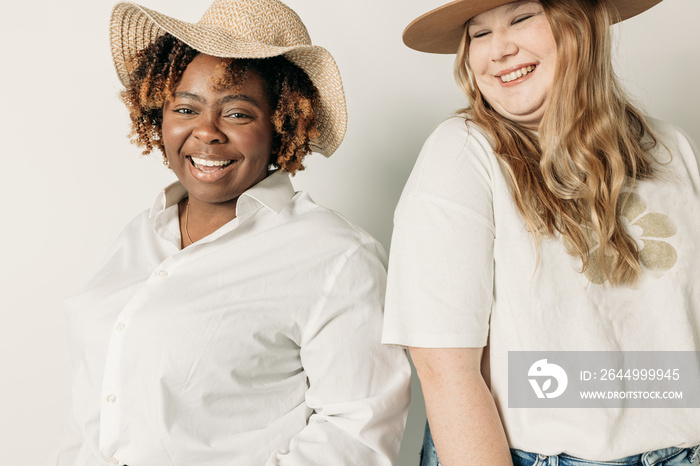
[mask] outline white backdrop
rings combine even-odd
[[[160,163],[160,155],[144,158],[127,140],[127,115],[117,97],[119,86],[111,61],[108,40],[108,20],[112,0],[23,1],[3,6],[0,32],[4,57],[0,75],[0,144],[6,163],[0,189],[4,203],[0,216],[0,293],[0,369],[0,457],[5,465],[40,465],[56,444],[69,398],[70,370],[61,300],[79,291],[95,270],[110,245],[127,221],[149,205],[156,192],[174,178]],[[295,188],[309,191],[316,201],[337,210],[375,235],[389,249],[393,209],[422,143],[433,126],[465,103],[452,80],[452,57],[416,53],[401,45],[401,31],[413,18],[443,2],[439,0],[288,0],[309,28],[314,43],[327,47],[336,58],[344,78],[349,110],[349,128],[344,144],[330,160],[314,153],[308,160],[308,169],[294,178]],[[673,122],[700,143],[700,123],[696,116],[700,103],[700,2],[696,0],[665,0],[662,4],[616,28],[619,73],[650,114]],[[399,466],[416,465],[425,416],[419,386],[414,380],[413,401]],[[196,21],[209,4],[208,0],[144,0],[143,5],[182,19]]]

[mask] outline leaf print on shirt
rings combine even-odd
[[[646,205],[642,199],[637,194],[631,193],[622,215],[629,223],[629,230],[635,239],[639,238],[644,245],[640,250],[640,263],[648,269],[656,271],[667,271],[677,262],[677,253],[674,247],[661,238],[671,238],[677,231],[676,227],[672,220],[665,215],[653,212],[645,213]],[[641,228],[641,234],[635,235],[635,231]]]
[[[648,212],[646,204],[640,196],[631,192],[625,200],[621,215],[623,223],[631,237],[637,244],[640,262],[643,267],[651,271],[660,272],[666,271],[673,267],[677,261],[677,253],[674,247],[664,240],[675,235],[677,228],[671,219],[666,215],[654,212]],[[596,240],[590,256],[590,265],[585,272],[586,277],[593,283],[602,284],[607,280],[605,271],[612,268],[612,260],[608,257],[599,257],[598,245]]]

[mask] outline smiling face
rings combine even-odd
[[[173,93],[173,98],[167,101],[163,108],[162,139],[169,165],[189,194],[190,203],[193,207],[200,206],[234,208],[238,197],[246,190],[266,177],[272,146],[272,112],[262,79],[255,72],[248,72],[240,86],[221,88],[215,85],[216,77],[226,70],[224,60],[199,53],[187,67]]]
[[[497,7],[473,17],[469,22],[467,32],[469,36],[468,63],[478,87],[485,99],[500,115],[531,129],[537,130],[546,108],[553,86],[557,60],[557,49],[550,25],[540,2],[522,0]]]

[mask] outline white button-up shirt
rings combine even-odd
[[[135,466],[196,465],[391,465],[398,454],[408,408],[410,369],[403,350],[380,345],[383,297],[385,288],[385,254],[375,239],[334,212],[317,205],[304,193],[295,193],[287,174],[278,171],[247,191],[238,199],[237,218],[186,249],[181,249],[177,204],[187,193],[177,182],[160,194],[150,212],[144,212],[125,228],[102,267],[83,293],[66,301],[67,317],[74,372],[71,434],[53,464],[81,466],[116,464]]]

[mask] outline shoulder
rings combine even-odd
[[[404,190],[403,199],[415,195],[433,195],[457,198],[472,194],[474,190],[489,190],[493,179],[498,173],[498,162],[487,138],[477,126],[461,117],[452,117],[439,124],[428,137],[420,153]]]
[[[693,143],[684,131],[671,123],[661,120],[655,118],[647,117],[647,121],[658,140],[662,146],[667,146],[669,150],[678,150],[684,152],[696,152]]]
[[[646,120],[656,134],[657,137],[664,139],[668,138],[672,138],[679,134],[681,134],[678,128],[669,122],[648,116],[646,116]]]
[[[126,251],[137,251],[152,247],[158,241],[155,232],[155,224],[154,219],[151,215],[150,209],[146,209],[137,215],[125,225],[112,244],[106,256],[109,259],[119,256]]]
[[[288,219],[288,226],[294,228],[298,235],[303,236],[305,241],[312,245],[314,250],[320,252],[321,250],[350,253],[359,249],[364,249],[372,252],[384,262],[385,254],[383,247],[374,237],[365,230],[336,211],[318,204],[305,192],[301,191],[296,193],[293,199],[283,213]]]
[[[124,232],[141,229],[149,226],[154,224],[153,217],[150,209],[145,209],[139,213],[128,222],[125,227],[123,231]]]
[[[138,214],[126,224],[117,237],[110,252],[131,242],[142,242],[144,233],[153,231],[154,222],[150,214],[150,209],[146,209]]]
[[[420,156],[427,157],[435,157],[444,156],[458,159],[467,155],[492,153],[491,145],[482,131],[473,123],[460,116],[454,116],[440,123],[432,132],[426,141]]]
[[[698,172],[698,165],[700,165],[700,155],[697,147],[691,139],[682,130],[671,123],[653,118],[647,117],[647,120],[657,140],[657,145],[653,148],[651,152],[655,159],[660,162],[669,162],[673,165],[681,163],[690,171]]]

